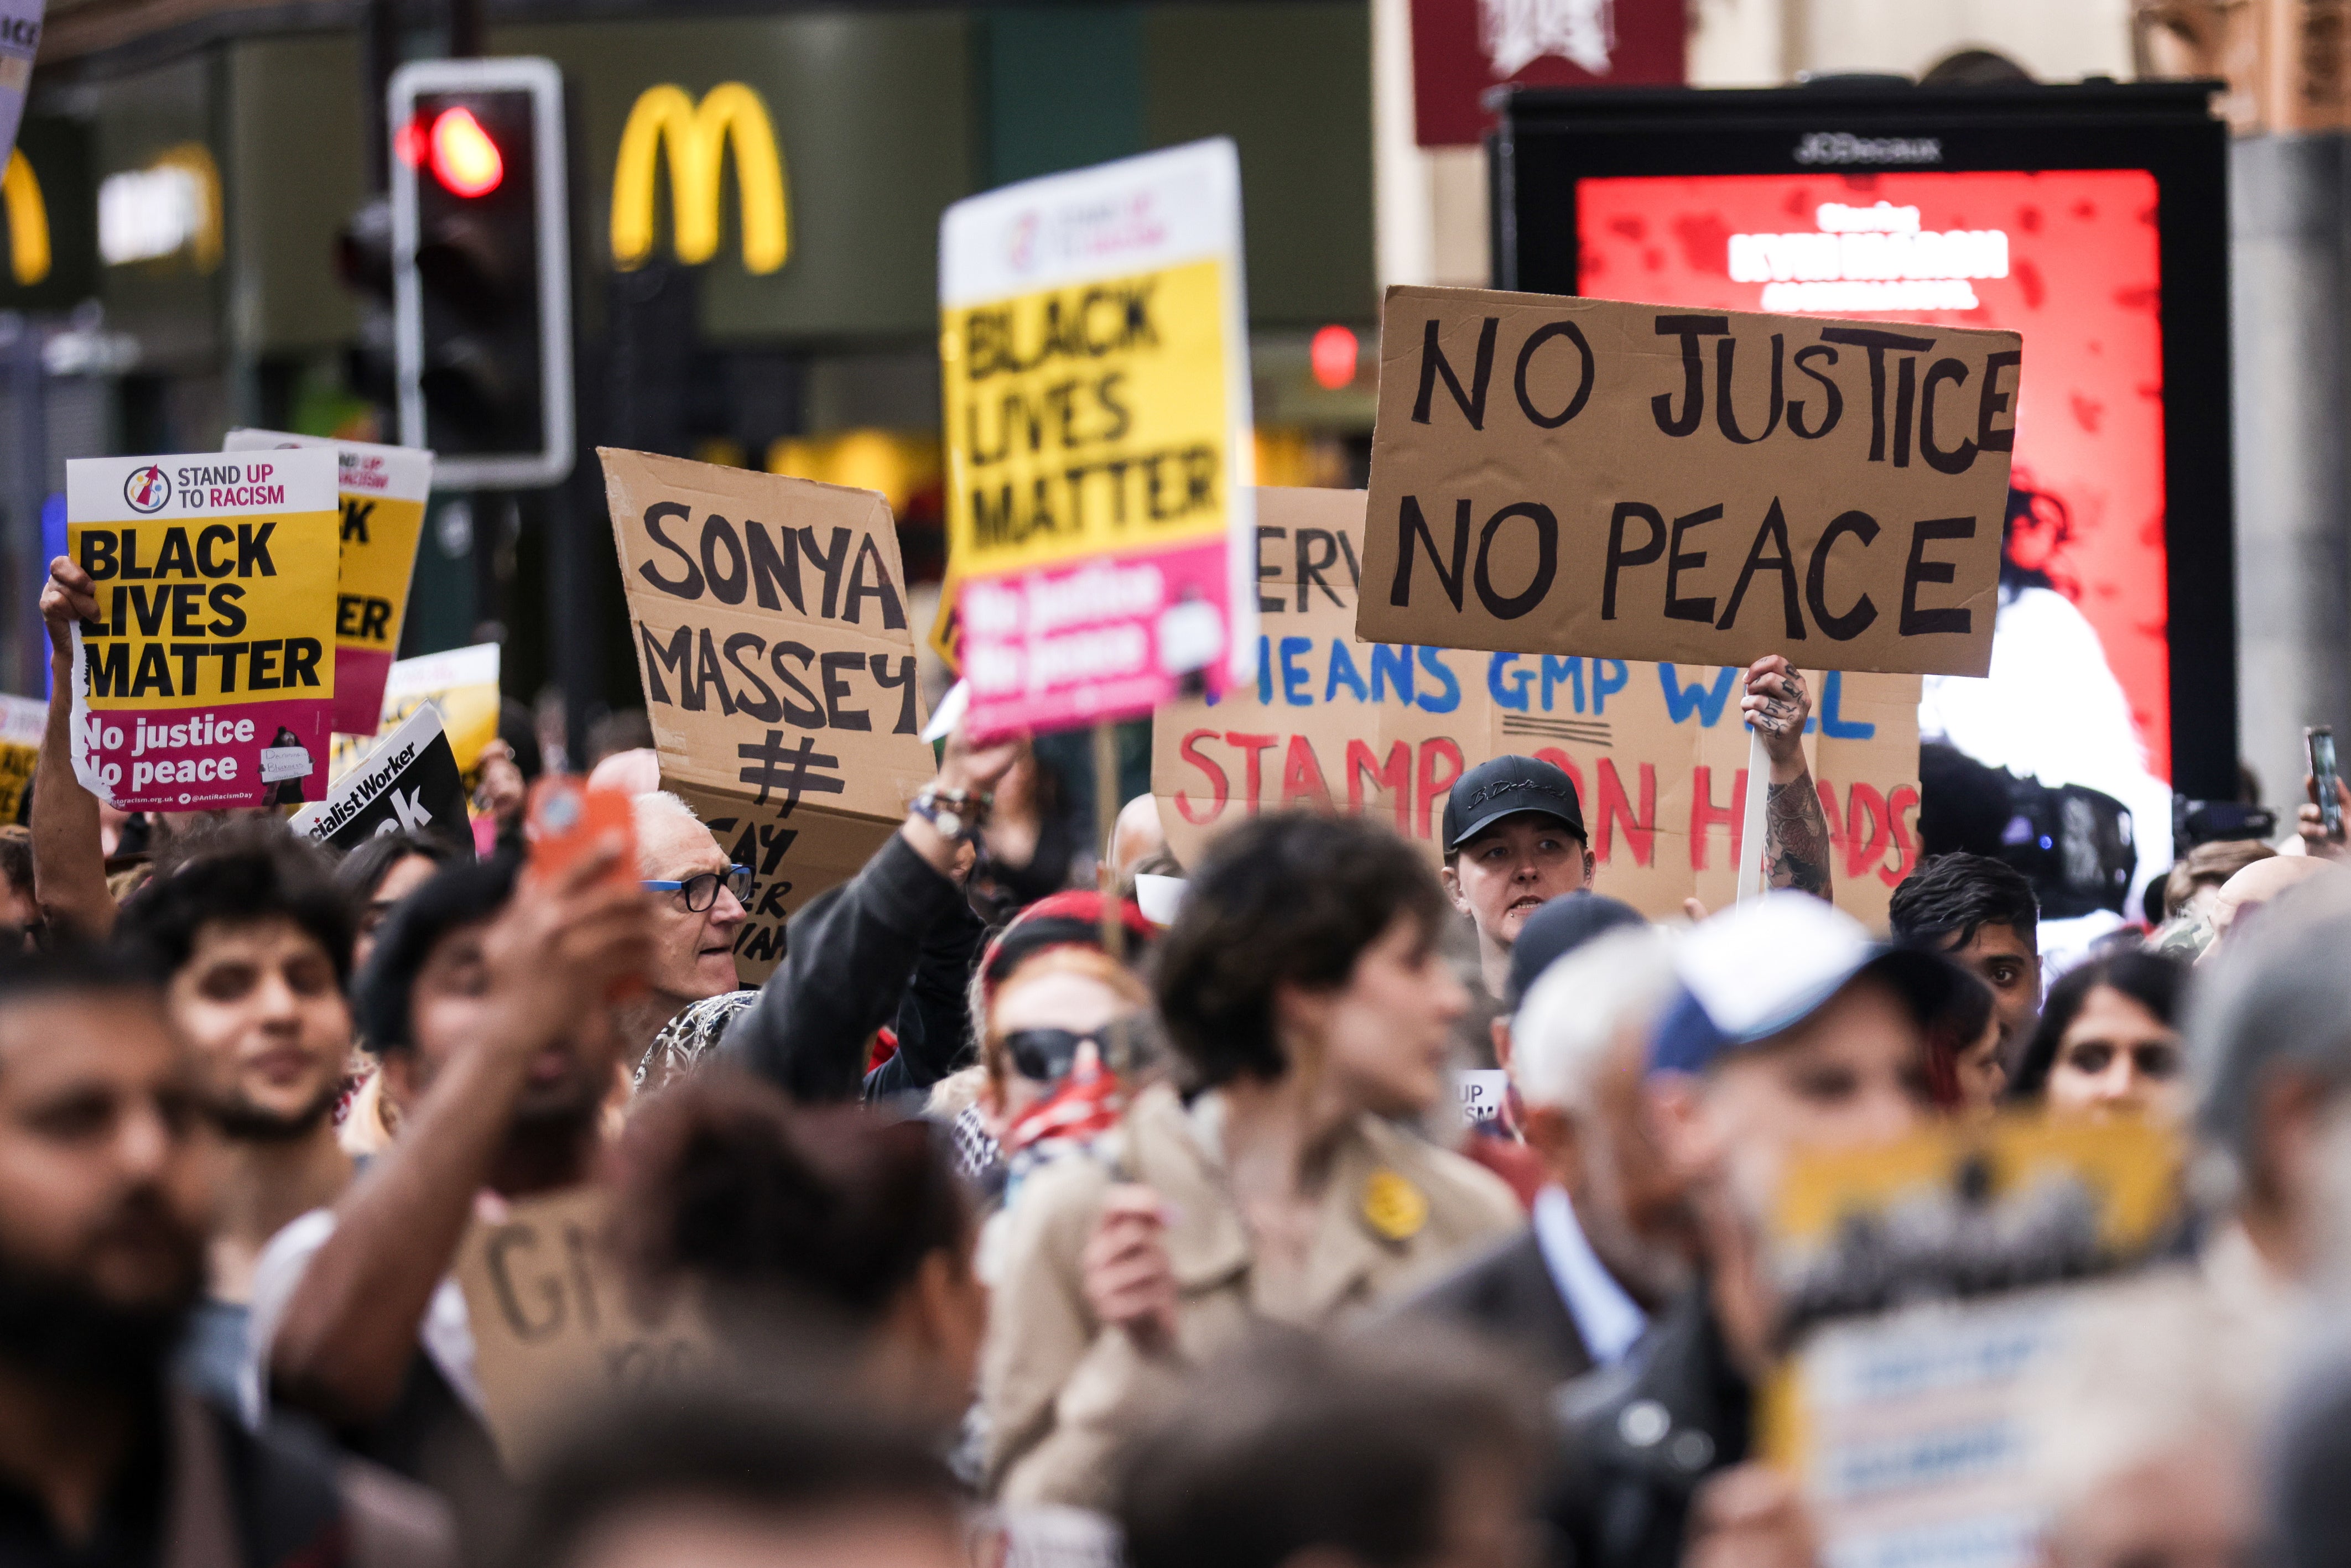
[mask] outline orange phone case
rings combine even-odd
[[[633,835],[633,817],[629,797],[620,790],[587,789],[577,778],[545,776],[531,788],[526,820],[526,837],[529,845],[528,872],[532,881],[544,883],[556,878],[586,857],[606,834],[618,833],[622,851],[603,880],[611,884],[633,886],[638,879]]]

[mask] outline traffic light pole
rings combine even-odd
[[[385,104],[390,76],[400,57],[393,0],[364,0],[360,35],[360,61],[363,103],[375,107]],[[390,188],[392,151],[389,118],[381,112],[362,116],[366,187],[371,196],[381,197]]]
[[[448,25],[448,54],[451,58],[479,58],[485,54],[486,42],[482,0],[449,0]]]
[[[475,641],[507,643],[512,628],[511,612],[508,602],[509,573],[501,569],[519,533],[517,494],[507,491],[475,491],[467,497],[474,522],[472,559],[474,580]]]

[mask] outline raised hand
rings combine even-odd
[[[1771,767],[1766,786],[1764,868],[1766,887],[1792,888],[1826,898],[1831,896],[1831,844],[1825,818],[1802,748],[1802,731],[1813,707],[1804,676],[1782,656],[1774,654],[1760,659],[1749,667],[1740,710],[1750,728],[1760,737]]]
[[[1177,1284],[1164,1239],[1166,1208],[1157,1194],[1148,1186],[1130,1184],[1111,1187],[1094,1232],[1081,1254],[1081,1281],[1088,1305],[1099,1322],[1125,1330],[1143,1352],[1156,1353],[1173,1348],[1176,1329]]]
[[[78,621],[98,621],[101,614],[93,582],[86,571],[67,556],[57,556],[50,562],[48,581],[44,585],[39,600],[39,609],[48,631],[54,654],[61,658],[70,655],[72,625]]]
[[[609,836],[594,851],[544,884],[526,880],[485,935],[482,950],[495,1022],[484,1033],[527,1056],[568,1029],[585,1007],[603,1005],[615,981],[641,973],[650,952],[652,926],[649,901],[632,881],[624,885],[607,880],[622,852],[616,836]]]
[[[1773,761],[1773,779],[1783,781],[1783,766],[1790,764],[1800,770],[1803,766],[1800,739],[1812,711],[1812,699],[1803,677],[1783,656],[1773,654],[1756,661],[1747,671],[1741,706],[1742,716],[1750,728],[1762,737],[1765,749]]]

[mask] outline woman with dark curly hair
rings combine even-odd
[[[2140,1114],[2166,1124],[2177,1124],[2187,1113],[2188,1095],[2182,1040],[2175,1025],[2188,970],[2175,959],[2155,952],[2130,949],[2071,969],[2051,990],[2035,1033],[2019,1064],[2012,1098],[2044,1103],[2053,1117],[2101,1121],[2118,1114]]]
[[[1223,836],[1191,878],[1185,904],[1156,954],[1155,991],[1176,1078],[1137,1095],[1106,1159],[1064,1159],[1032,1178],[1011,1207],[995,1267],[994,1314],[982,1369],[989,1489],[1007,1502],[1105,1506],[1113,1452],[1142,1402],[1198,1358],[1238,1341],[1258,1317],[1312,1325],[1394,1295],[1522,1222],[1516,1202],[1497,1177],[1397,1125],[1431,1109],[1444,1093],[1451,1030],[1468,997],[1437,949],[1449,911],[1420,853],[1391,831],[1362,820],[1285,812],[1259,818]]]

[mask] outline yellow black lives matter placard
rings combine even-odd
[[[84,786],[123,809],[172,810],[295,803],[322,796],[335,684],[334,634],[338,550],[337,462],[329,449],[75,460],[68,469],[68,553],[91,578],[100,619],[76,626],[72,684],[74,768]]]

